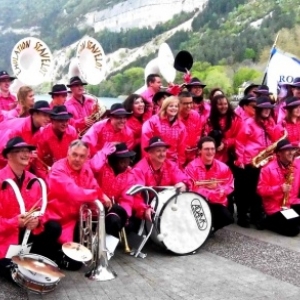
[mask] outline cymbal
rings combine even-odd
[[[29,257],[25,257],[15,256],[13,258],[12,256],[12,261],[19,266],[23,267],[23,268],[33,272],[36,273],[51,277],[54,277],[61,278],[66,276],[63,273],[62,274],[58,268],[47,263],[41,259],[34,259]]]
[[[82,262],[86,262],[91,260],[93,256],[91,251],[89,249],[82,245],[78,243],[72,242],[68,242],[64,244],[63,243],[62,250],[66,256],[74,260]]]

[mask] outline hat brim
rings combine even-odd
[[[127,151],[129,152],[121,153],[112,153],[111,155],[112,157],[121,158],[127,158],[134,157],[136,154],[136,152],[132,151]]]
[[[188,88],[189,88],[197,86],[203,87],[203,88],[207,86],[208,85],[197,83],[189,83],[184,85]]]
[[[244,91],[244,95],[245,97],[248,93],[250,89],[256,88],[260,85],[252,84],[254,85],[249,85]]]
[[[47,94],[52,95],[58,95],[71,93],[71,91],[62,91],[60,92],[50,92]]]
[[[285,109],[295,107],[300,105],[300,100],[296,101],[295,101],[288,104],[282,107]]]
[[[57,115],[51,114],[50,117],[52,120],[58,120],[56,121],[63,120],[69,120],[74,117],[73,116],[73,115],[69,113],[68,114],[62,115]]]
[[[40,112],[45,113],[51,115],[53,114],[53,112],[51,108],[48,109],[50,110],[46,110],[40,109],[30,108],[29,110],[29,114],[31,114],[35,112]]]
[[[261,104],[257,104],[255,107],[257,110],[257,108],[262,109],[274,109],[275,105],[269,104],[265,105]]]
[[[299,149],[299,147],[291,144],[287,144],[289,145],[286,145],[282,147],[279,149],[275,149],[275,151],[276,153],[281,151],[288,150],[295,150]]]
[[[240,100],[238,105],[241,107],[248,104],[252,102],[255,102],[256,104],[256,100],[240,99],[242,100]]]
[[[125,116],[130,117],[128,116],[132,115],[132,112],[116,112],[114,113],[110,113],[107,115],[112,116]]]
[[[10,81],[14,81],[16,78],[17,77],[8,76],[4,76],[0,77],[0,83],[2,80],[9,79]]]
[[[67,87],[71,87],[75,85],[82,85],[80,86],[88,85],[88,84],[84,82],[80,82],[76,83],[74,81],[74,83],[67,85]]]
[[[267,91],[264,91],[260,90],[262,91],[257,90],[252,92],[256,93],[254,94],[267,95],[272,95],[272,93]]]
[[[154,143],[154,144],[144,148],[145,151],[147,152],[152,149],[155,148],[161,147],[170,148],[170,145],[162,142],[158,143]]]
[[[27,144],[24,144],[22,145],[10,147],[3,149],[2,154],[3,157],[6,158],[7,158],[7,154],[13,150],[15,149],[22,148],[26,148],[30,150],[31,151],[35,150],[36,148],[35,146]]]

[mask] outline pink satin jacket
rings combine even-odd
[[[192,190],[198,193],[207,198],[209,202],[214,203],[218,203],[227,206],[228,202],[227,196],[233,191],[234,187],[233,175],[231,171],[227,165],[220,161],[214,159],[212,165],[209,170],[207,170],[201,158],[197,158],[189,163],[185,169],[185,172],[192,181]],[[210,180],[212,179],[220,179],[225,181],[217,183],[215,188],[212,189],[208,188],[204,185],[197,185],[197,181],[206,180]]]
[[[0,91],[0,109],[3,110],[8,111],[16,107],[17,103],[17,100],[15,96],[11,94],[10,93],[8,97],[4,97]]]

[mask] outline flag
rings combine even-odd
[[[274,47],[272,50],[271,56],[268,67],[266,77],[266,82],[268,86],[270,91],[275,95],[277,95],[278,87],[287,84],[291,84],[296,77],[300,77],[300,59],[291,54],[282,51]]]

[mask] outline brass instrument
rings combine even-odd
[[[93,203],[83,204],[80,208],[80,244],[88,248],[93,254],[93,258],[90,264],[91,269],[86,275],[89,279],[97,281],[105,281],[113,279],[117,276],[112,269],[108,265],[108,251],[106,246],[105,225],[105,212],[103,204],[99,200],[95,200]]]
[[[195,186],[203,186],[210,185],[214,184],[223,183],[229,180],[227,179],[217,179],[211,178],[213,179],[205,180],[198,180],[200,181],[193,180],[194,187]]]
[[[286,130],[285,130],[284,134],[280,139],[269,146],[264,150],[260,152],[252,159],[251,163],[253,167],[258,168],[263,166],[267,164],[272,158],[274,154],[274,151],[278,143],[282,140],[286,139],[288,134]]]
[[[81,138],[82,138],[84,134],[88,131],[89,128],[97,122],[101,120],[102,116],[105,114],[106,110],[106,108],[104,104],[100,103],[99,99],[96,97],[90,94],[86,94],[89,96],[92,96],[95,100],[95,104],[97,109],[87,118],[92,121],[94,122],[90,125],[89,126],[85,126],[85,128],[80,131],[79,130],[78,137]]]
[[[285,184],[290,185],[293,183],[294,177],[294,167],[292,162],[288,168],[288,172],[287,175],[285,179]],[[288,204],[289,196],[289,191],[284,193],[284,196],[281,208],[284,210],[288,209],[287,204]]]

